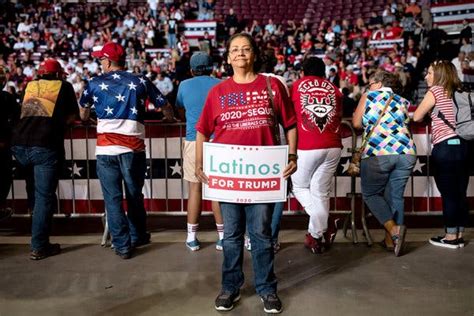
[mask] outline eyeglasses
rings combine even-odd
[[[230,55],[235,55],[241,52],[246,55],[250,54],[253,50],[251,47],[245,47],[239,48],[235,47],[229,50],[229,52]]]
[[[369,82],[367,86],[367,88],[369,88],[370,89],[372,85],[379,83],[377,82]]]

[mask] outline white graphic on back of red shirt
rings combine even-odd
[[[333,104],[335,104],[335,98],[333,94],[329,94],[321,97],[315,96],[311,94],[300,94],[300,101],[302,105],[302,128],[307,131],[313,130],[315,125],[322,133],[335,114],[334,108]]]

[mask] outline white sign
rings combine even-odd
[[[204,171],[209,179],[208,185],[204,185],[203,195],[203,199],[234,203],[269,203],[286,201],[287,187],[287,182],[283,177],[283,172],[287,164],[288,158],[288,146],[251,146],[231,145],[212,143],[204,143]]]

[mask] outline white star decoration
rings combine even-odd
[[[71,172],[71,176],[76,175],[80,177],[81,175],[80,171],[84,168],[80,167],[78,167],[76,163],[74,163],[73,167],[68,167],[68,168]]]
[[[100,90],[108,90],[108,85],[107,85],[103,82],[98,86],[102,89]]]
[[[86,96],[88,95],[88,91],[86,90],[84,90],[83,95]]]
[[[121,79],[121,78],[119,74],[113,73],[115,74],[112,74],[113,79]]]
[[[108,106],[109,107],[105,108],[105,110],[107,113],[107,115],[112,115],[113,113],[113,109]]]
[[[122,96],[121,94],[117,94],[119,95],[115,96],[117,99],[117,101],[122,102],[126,101],[125,100],[125,96]]]
[[[130,90],[136,90],[137,85],[136,85],[132,82],[129,83],[131,84],[128,84]]]
[[[140,82],[141,83],[145,85],[146,84],[146,80],[145,80],[141,77],[139,78]]]
[[[426,163],[421,163],[419,159],[417,159],[416,162],[415,166],[413,170],[413,174],[416,171],[420,171],[418,172],[422,173],[422,168],[425,164]]]
[[[94,96],[93,97],[93,101],[94,103],[98,101],[98,97]]]
[[[351,159],[347,159],[345,164],[341,164],[342,168],[343,166],[342,174],[344,174],[348,169],[351,161],[349,160]]]
[[[136,107],[132,107],[134,108],[131,108],[132,113],[136,115],[138,113],[138,109],[137,111]]]
[[[178,162],[179,161],[176,161],[174,166],[170,166],[170,167],[172,170],[172,176],[177,173],[178,174],[181,176],[182,175],[181,171],[181,167]]]

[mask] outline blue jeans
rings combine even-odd
[[[274,209],[272,217],[271,227],[272,235],[272,244],[274,244],[279,241],[278,240],[278,239],[280,228],[281,219],[283,212],[285,202],[277,202],[279,203],[275,203]]]
[[[118,155],[97,155],[97,172],[101,185],[106,209],[107,221],[112,238],[112,242],[117,252],[122,253],[128,253],[131,249],[131,244],[136,243],[146,238],[146,210],[145,212],[142,190],[144,183],[146,168],[146,159],[145,152],[138,153],[126,153]],[[125,185],[125,192],[128,208],[127,217],[123,208],[123,196],[122,181]]]
[[[363,198],[372,213],[382,225],[390,220],[394,220],[398,226],[404,223],[404,193],[406,184],[416,162],[416,156],[412,155],[387,155],[383,156],[374,156],[361,160],[361,185]]]
[[[433,161],[435,173],[434,175],[435,181],[442,198],[443,212],[444,221],[446,232],[450,234],[456,234],[459,232],[463,232],[468,220],[467,188],[469,183],[469,164],[468,153],[468,145],[466,141],[456,137],[434,145],[431,156]],[[455,143],[450,145],[454,141]]]
[[[222,290],[230,293],[234,293],[240,289],[244,282],[244,275],[242,270],[243,260],[243,252],[245,228],[248,227],[248,232],[252,245],[251,251],[254,274],[254,280],[256,291],[261,296],[269,294],[276,293],[277,287],[277,281],[274,272],[274,256],[273,247],[271,241],[272,236],[271,229],[272,216],[274,208],[274,203],[262,204],[243,204],[225,203],[221,202],[220,205],[224,223],[223,253],[222,280]]]
[[[32,224],[32,232],[31,249],[34,251],[40,251],[45,249],[49,244],[49,237],[51,229],[52,216],[55,209],[55,192],[58,182],[58,152],[52,149],[43,147],[18,146],[12,146],[12,151],[17,161],[24,167],[30,167],[33,169],[34,185],[34,192]]]

